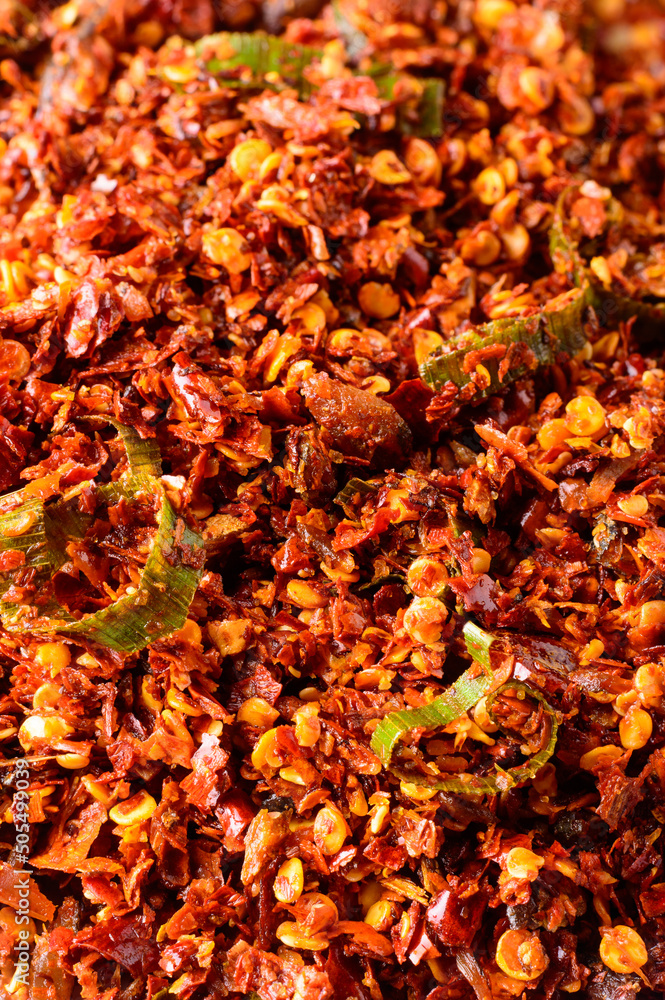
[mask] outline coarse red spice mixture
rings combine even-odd
[[[0,11],[0,997],[10,1000],[372,1000],[649,999],[665,994],[665,189],[665,10],[654,0],[339,0],[325,7],[315,0],[74,0],[62,6],[3,0]]]

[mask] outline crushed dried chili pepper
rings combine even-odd
[[[663,194],[665,15],[655,0],[517,3],[512,0],[332,0],[134,0],[73,0],[63,6],[10,0],[0,13],[0,998],[16,1000],[222,1000],[479,1000],[662,997],[665,992],[665,388],[665,201]]]

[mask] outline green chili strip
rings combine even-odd
[[[159,451],[154,441],[141,439],[134,430],[110,420],[123,436],[130,469],[118,482],[94,487],[109,504],[123,499],[158,497],[157,528],[136,592],[124,595],[107,607],[77,619],[49,596],[38,607],[4,600],[0,606],[0,618],[5,628],[12,631],[82,636],[118,651],[133,653],[156,639],[170,635],[184,624],[202,572],[202,539],[173,509],[159,480],[160,466]],[[84,538],[95,516],[80,511],[77,499],[82,490],[95,484],[86,481],[55,502],[44,502],[32,499],[0,517],[0,552],[23,552],[26,561],[15,570],[0,574],[0,594],[6,594],[26,567],[34,570],[33,582],[47,582],[68,559],[67,546],[72,540]]]

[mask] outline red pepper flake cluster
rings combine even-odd
[[[665,315],[665,15],[655,0],[503,0],[269,1],[73,0],[60,7],[8,0],[0,14],[0,998],[15,1000],[349,1000],[481,1000],[662,997],[665,989],[665,365],[662,332]],[[16,874],[27,854],[17,840],[16,776],[28,770],[29,922],[23,921]],[[437,725],[437,698],[469,699],[469,681],[488,692]],[[29,972],[16,963],[29,941]],[[133,640],[121,631],[131,605]],[[468,644],[470,625],[487,647]],[[390,748],[383,737],[401,719]]]

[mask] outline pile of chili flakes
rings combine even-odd
[[[665,261],[665,15],[656,3],[494,0],[346,2],[289,21],[285,38],[320,50],[319,89],[305,100],[292,90],[245,91],[225,85],[198,63],[191,41],[213,30],[284,23],[275,6],[135,0],[97,7],[75,0],[53,11],[7,6],[0,79],[0,487],[5,493],[60,469],[64,486],[118,477],[126,458],[112,427],[85,418],[107,414],[159,443],[170,502],[203,534],[207,564],[185,628],[135,654],[0,632],[0,995],[25,1000],[259,997],[263,1000],[419,1000],[661,996],[665,988],[664,789],[665,785],[665,376],[660,335],[601,308],[588,310],[585,349],[466,407],[451,391],[436,394],[419,379],[418,363],[458,332],[491,320],[532,314],[571,286],[549,257],[548,235],[561,192],[575,190],[570,213],[593,250],[592,270],[604,287],[653,301],[662,296]],[[521,648],[517,674],[545,695],[560,720],[555,754],[532,781],[490,797],[438,792],[393,777],[370,748],[371,735],[386,713],[431,702],[469,665],[461,630],[468,619]],[[473,711],[441,731],[410,733],[408,745],[448,775],[521,762],[521,744]],[[446,81],[441,137],[404,136],[361,60],[389,60],[396,70]],[[14,760],[30,764],[31,985],[15,980],[16,845],[12,808]],[[602,934],[614,925],[635,929],[649,954],[624,973],[601,960]],[[532,978],[510,976],[495,958],[507,930],[523,931],[540,964]],[[370,487],[338,497],[352,476]],[[67,570],[74,582],[87,572],[84,559]]]

